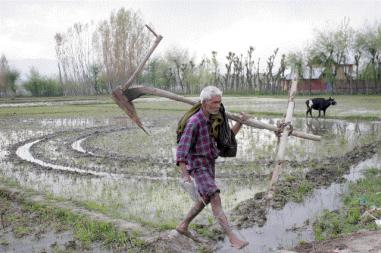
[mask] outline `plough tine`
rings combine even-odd
[[[120,108],[125,111],[130,118],[147,134],[149,135],[148,131],[145,129],[142,123],[136,113],[136,111],[132,103],[129,102],[127,98],[123,93],[122,89],[121,88],[117,88],[112,92],[112,96],[113,100],[117,103]]]

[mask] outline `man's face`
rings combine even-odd
[[[221,96],[213,96],[212,98],[204,102],[206,111],[210,114],[217,114],[219,111],[219,107],[220,109],[222,99]]]

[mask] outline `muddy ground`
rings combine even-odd
[[[295,201],[289,193],[296,191],[302,181],[307,181],[311,184],[313,189],[330,185],[333,182],[339,182],[344,180],[342,176],[349,171],[350,166],[354,165],[373,156],[381,146],[381,142],[377,141],[372,143],[358,147],[340,157],[333,157],[317,161],[312,160],[304,162],[304,167],[313,168],[303,175],[295,175],[291,179],[279,181],[272,206],[275,209],[280,209],[289,201]],[[33,220],[37,217],[35,213],[23,213],[17,203],[17,199],[8,197],[2,206],[3,222],[3,230],[0,238],[7,238],[11,232],[15,235],[17,243],[18,238],[29,238],[29,240],[40,241],[42,237],[56,238],[58,239],[51,239],[49,245],[42,243],[37,244],[37,248],[41,248],[41,252],[48,251],[61,250],[71,252],[92,252],[95,250],[90,247],[100,247],[94,243],[92,246],[83,247],[81,243],[74,238],[70,230],[59,229],[55,231],[51,231],[51,227],[58,226],[48,222],[40,221],[42,225],[37,227],[32,225]],[[214,231],[210,238],[203,238],[209,242],[204,245],[198,244],[171,231],[163,232],[149,232],[152,243],[149,248],[154,251],[159,252],[195,252],[201,248],[205,251],[214,251],[216,248],[215,242],[218,238],[222,239],[220,229],[215,225],[211,227],[199,224],[199,228]],[[338,240],[316,243],[306,243],[294,249],[298,252],[334,252],[331,248],[354,249],[364,243],[373,249],[377,250],[380,243],[379,237],[379,232],[360,233],[350,236],[338,245]],[[264,207],[263,193],[258,193],[254,198],[243,202],[236,207],[229,215],[233,220],[235,225],[239,228],[244,228],[252,226],[255,224],[262,225],[266,222],[266,210]],[[17,228],[20,224],[12,222],[7,218],[10,213],[17,214],[22,217],[25,223],[26,230],[19,232]],[[5,239],[0,244],[3,249],[17,248],[17,246],[9,246],[10,242]],[[287,162],[286,166],[291,167],[301,167],[300,162]],[[12,158],[17,160],[17,156],[11,156]],[[353,252],[351,251],[336,251],[339,252]],[[272,166],[271,161],[267,166]],[[103,252],[109,252],[106,248]],[[116,156],[113,159],[119,160]],[[348,243],[344,243],[347,239]],[[122,248],[119,252],[123,252]]]
[[[295,201],[290,193],[297,191],[301,184],[301,183],[306,181],[311,185],[313,189],[316,188],[330,185],[333,182],[339,182],[344,180],[343,175],[349,172],[350,167],[373,156],[381,147],[381,141],[377,141],[370,144],[364,145],[356,148],[344,155],[339,157],[331,157],[322,161],[307,161],[303,163],[303,166],[313,168],[303,175],[301,174],[297,174],[292,178],[288,180],[280,180],[276,186],[276,190],[272,204],[272,208],[276,209],[280,209],[289,201]],[[231,215],[237,227],[246,228],[257,224],[260,226],[266,222],[266,214],[264,194],[263,192],[259,193],[253,198],[243,202],[233,209]],[[301,165],[297,162],[287,162],[287,165],[293,167],[300,167]]]
[[[362,231],[345,236],[335,239],[318,242],[302,243],[293,250],[299,253],[352,253],[356,252],[363,253],[369,252],[373,253],[377,253],[381,252],[381,231]]]
[[[163,139],[158,143],[150,139],[144,142],[148,144],[136,154],[129,153],[117,146],[117,142],[111,146],[107,143],[100,145],[107,137],[128,139],[140,134],[135,126],[106,122],[82,127],[68,127],[68,129],[56,129],[31,137],[26,136],[20,141],[8,146],[9,153],[3,161],[16,166],[20,170],[31,170],[51,174],[53,178],[57,175],[64,177],[93,180],[98,177],[91,174],[81,174],[65,171],[49,171],[48,168],[21,160],[15,153],[21,145],[42,138],[40,142],[31,149],[31,154],[36,158],[49,163],[70,166],[85,170],[91,169],[95,171],[130,178],[139,177],[164,178],[168,180],[176,179],[178,174],[168,153],[151,153],[152,147],[167,149],[170,141]],[[129,245],[116,249],[109,249],[101,245],[101,242],[94,242],[89,245],[83,245],[75,236],[72,228],[50,221],[44,220],[40,214],[22,211],[22,206],[25,201],[20,198],[9,197],[9,188],[0,191],[4,193],[1,200],[2,228],[0,235],[0,252],[29,252],[17,247],[29,242],[33,244],[35,252],[131,252],[140,250],[133,245]],[[360,143],[353,149],[343,145],[343,152],[335,156],[325,156],[319,159],[292,159],[285,164],[286,171],[298,171],[294,173],[289,173],[278,183],[272,208],[280,209],[291,201],[300,201],[314,189],[327,186],[335,182],[342,182],[344,174],[348,172],[350,167],[373,156],[381,147],[381,142],[373,140],[364,145]],[[204,244],[198,244],[176,233],[167,226],[160,229],[135,222],[126,226],[126,218],[115,219],[95,210],[87,211],[86,216],[115,224],[119,229],[132,232],[131,226],[138,226],[141,231],[140,237],[145,243],[144,249],[148,252],[207,252],[216,250],[216,241],[223,238],[217,225],[198,220],[193,228],[208,242]],[[254,163],[259,167],[272,168],[274,164],[270,154],[274,146],[268,145],[268,151],[264,152],[265,155],[253,161],[224,161],[218,164],[218,177],[222,179],[231,179],[243,184],[247,181],[260,180],[268,182],[270,176],[269,171],[258,171],[251,168]],[[263,225],[266,221],[266,212],[263,201],[263,192],[258,192],[254,197],[239,203],[229,214],[235,226],[239,228],[246,228],[255,225]],[[155,115],[144,124],[157,136],[163,135],[162,129],[168,126],[168,122],[175,122],[181,112],[164,117]],[[358,240],[360,244],[371,245],[374,253],[378,250],[379,241],[373,238],[379,236],[379,231],[355,234],[347,239],[348,243]],[[325,250],[324,245],[336,247],[334,240],[325,242],[304,244],[294,250],[300,252],[316,252],[308,250],[318,249]],[[82,144],[86,152],[82,153],[72,149],[71,143],[88,137]],[[73,205],[74,201],[65,199],[66,207],[73,212],[84,212],[83,208]],[[33,198],[29,195],[24,196],[27,201],[45,202],[46,197],[35,192]],[[16,126],[29,127],[29,120],[20,120],[16,117],[8,121]],[[293,196],[303,184],[309,187],[304,196]],[[262,134],[260,138],[273,142],[273,136],[264,138]],[[329,121],[318,121],[319,128]],[[50,200],[45,203],[53,206],[57,205]],[[128,145],[137,145],[133,138]],[[254,136],[253,132],[247,131],[247,135]],[[346,245],[346,250],[355,246]],[[231,170],[232,166],[239,169]],[[157,170],[156,164],[161,170]],[[28,179],[33,183],[33,179]],[[115,116],[114,121],[118,120]]]

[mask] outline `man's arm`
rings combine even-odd
[[[176,154],[176,162],[180,167],[181,173],[184,180],[188,181],[191,179],[187,169],[187,158],[196,133],[196,129],[197,127],[193,124],[189,122],[188,122],[181,137],[177,147]]]
[[[179,162],[179,164],[183,180],[186,181],[191,181],[191,178],[187,169],[186,163],[184,162]]]
[[[237,121],[233,127],[232,126],[232,130],[234,134],[235,136],[239,131],[241,129],[242,123],[238,122]],[[249,117],[250,116],[242,112],[240,114],[240,118],[242,121],[246,121]]]

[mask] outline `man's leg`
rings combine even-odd
[[[220,193],[216,193],[211,196],[210,202],[212,207],[213,214],[217,219],[219,223],[228,237],[232,247],[240,249],[248,245],[247,241],[240,240],[233,232],[229,225],[227,218],[224,213],[222,209],[221,200],[219,194]]]
[[[206,203],[200,199],[199,199],[192,208],[189,212],[186,217],[175,229],[181,233],[187,233],[189,224],[203,209],[208,202]]]

